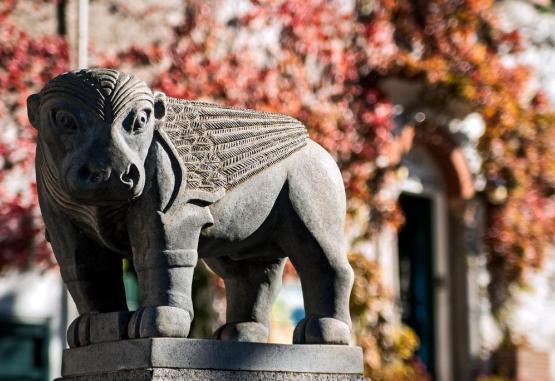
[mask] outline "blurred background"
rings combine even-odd
[[[312,137],[332,153],[341,167],[348,194],[348,224],[349,254],[356,276],[351,302],[356,344],[363,347],[366,372],[375,381],[555,380],[555,53],[555,6],[551,1],[485,0],[192,0],[4,0],[0,2],[0,380],[50,380],[59,374],[66,327],[77,313],[63,285],[46,239],[37,204],[34,169],[35,131],[28,125],[25,98],[57,74],[80,67],[99,66],[129,71],[170,96],[287,113],[305,122]],[[222,322],[225,303],[222,281],[200,265],[195,280],[196,315],[192,337],[207,337]],[[283,288],[272,315],[272,342],[290,343],[293,327],[304,316],[300,285],[293,268],[288,265]],[[123,262],[129,308],[137,308],[139,298],[132,263]]]

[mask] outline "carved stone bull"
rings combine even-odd
[[[171,98],[150,89],[146,84],[130,75],[107,69],[93,69],[65,73],[51,80],[40,92],[28,98],[28,117],[38,132],[36,163],[39,200],[47,231],[64,280],[81,314],[71,325],[67,333],[70,346],[87,345],[97,317],[114,311],[127,311],[122,278],[122,258],[131,258],[137,271],[142,306],[131,315],[122,338],[167,337],[187,337],[193,315],[191,288],[193,273],[198,257],[225,280],[227,300],[227,323],[216,331],[215,337],[222,340],[265,342],[268,338],[269,314],[280,285],[285,258],[290,258],[301,279],[306,316],[295,329],[293,343],[348,344],[350,340],[350,318],[348,304],[353,278],[352,270],[345,256],[343,235],[345,196],[341,175],[332,157],[308,137],[304,125],[292,118],[281,115]]]

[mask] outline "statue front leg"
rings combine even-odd
[[[130,338],[161,337],[187,337],[194,314],[192,300],[192,279],[198,256],[197,252],[198,240],[201,228],[207,223],[212,222],[208,208],[186,203],[183,208],[176,208],[172,213],[150,212],[139,206],[139,216],[131,214],[129,220],[131,242],[134,250],[134,262],[138,278],[141,297],[141,307],[132,315],[128,333]]]
[[[159,252],[164,258],[179,256],[181,260],[171,265],[167,264],[148,264],[144,266],[136,266],[141,295],[141,306],[133,315],[130,322],[128,334],[130,338],[159,337],[187,337],[194,314],[191,296],[193,273],[197,255],[196,251],[183,250],[179,252]]]
[[[122,260],[121,255],[99,244],[87,236],[73,223],[69,217],[53,206],[42,188],[39,188],[39,201],[51,244],[64,282],[78,309],[79,315],[71,324],[67,332],[67,340],[70,347],[84,346],[91,343],[91,328],[94,324],[94,318],[91,323],[91,317],[106,313],[123,312],[127,311],[122,274]]]

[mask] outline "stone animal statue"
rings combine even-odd
[[[28,98],[28,119],[38,131],[36,165],[39,200],[49,239],[61,270],[62,276],[81,314],[68,328],[68,341],[71,347],[86,345],[102,337],[98,332],[116,332],[117,339],[157,337],[187,337],[193,317],[191,294],[193,272],[199,257],[225,281],[227,302],[226,323],[214,333],[216,339],[257,342],[267,342],[271,307],[280,288],[285,259],[290,258],[301,279],[306,316],[295,328],[293,342],[311,344],[349,344],[350,336],[349,298],[354,275],[345,255],[343,228],[346,209],[344,187],[337,165],[326,151],[308,138],[305,127],[299,121],[287,116],[172,98],[151,90],[145,83],[128,74],[106,69],[91,69],[64,73],[50,80],[40,92]],[[137,272],[142,306],[135,312],[121,312],[112,320],[102,317],[127,310],[122,279],[122,258],[131,258]]]

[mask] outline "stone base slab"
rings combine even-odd
[[[370,381],[360,375],[350,374],[301,373],[283,372],[247,371],[199,370],[201,369],[158,369],[128,370],[93,375],[73,376],[60,378],[55,381],[286,381]]]
[[[333,345],[292,345],[228,342],[208,340],[169,338],[154,338],[116,341],[93,344],[84,347],[65,350],[63,356],[62,377],[58,381],[128,381],[155,380],[159,381],[174,380],[291,380],[324,381],[337,380],[354,381],[365,380],[362,376],[363,366],[361,348],[357,347]]]

